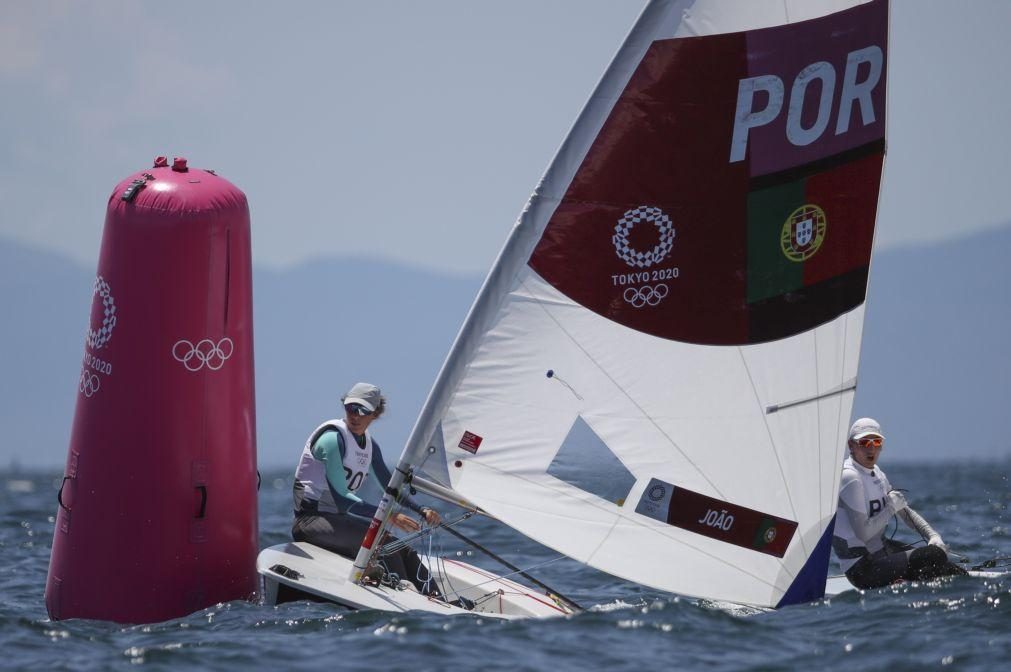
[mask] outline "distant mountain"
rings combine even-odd
[[[854,416],[870,415],[880,420],[887,439],[885,459],[954,459],[1011,456],[1011,436],[1008,431],[1011,405],[1011,263],[1011,226],[956,241],[892,250],[877,255],[872,263],[865,330]]]
[[[0,361],[4,362],[0,388],[0,465],[19,463],[26,466],[63,465],[66,457],[90,311],[94,270],[87,271],[68,259],[0,239],[0,314],[4,317],[0,331]]]
[[[351,383],[364,379],[381,385],[390,398],[390,412],[374,428],[389,460],[397,456],[482,278],[434,273],[379,261],[336,259],[316,261],[284,272],[254,271],[254,303],[259,461],[263,467],[293,466],[307,434],[321,420],[339,413],[339,397]],[[1011,226],[955,242],[887,251],[876,255],[873,268],[855,414],[878,417],[888,438],[886,460],[991,458],[1011,455],[1006,422],[1011,391],[1011,360],[1006,351],[1011,329],[1011,233]],[[6,317],[0,336],[5,382],[0,389],[0,465],[59,466],[65,461],[95,270],[83,268],[59,256],[0,239],[0,313]]]
[[[254,271],[254,311],[259,460],[262,465],[288,465],[293,469],[308,434],[323,420],[343,415],[339,398],[357,380],[378,384],[388,398],[388,411],[372,428],[388,462],[397,458],[483,278],[443,275],[382,262],[342,259],[317,261],[287,272]]]
[[[433,273],[379,261],[336,259],[315,261],[288,271],[254,270],[254,334],[259,462],[265,467],[293,466],[308,434],[320,421],[341,415],[339,397],[358,380],[376,382],[389,397],[389,411],[374,428],[388,460],[396,458],[483,278]],[[95,269],[84,269],[61,257],[0,239],[0,313],[8,318],[0,334],[0,351],[6,364],[5,384],[0,389],[0,425],[5,429],[0,445],[0,466],[15,463],[26,466],[61,465],[65,462],[90,309]]]

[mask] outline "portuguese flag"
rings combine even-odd
[[[772,517],[765,516],[758,525],[751,543],[751,547],[755,550],[762,552],[769,553],[782,557],[782,553],[777,553],[770,549],[778,549],[782,544],[783,540],[779,539],[781,530],[784,534],[792,535],[793,529],[786,525],[782,531],[777,523],[781,522]],[[776,543],[778,538],[780,543]]]
[[[856,157],[839,157],[843,160],[808,175],[789,174],[774,182],[757,180],[747,196],[747,279],[746,298],[749,316],[749,341],[754,342],[772,340],[824,322],[861,304],[864,299],[872,242],[880,171],[883,154],[875,144],[867,155]]]

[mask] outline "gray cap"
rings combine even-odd
[[[362,382],[358,382],[352,387],[345,396],[343,400],[343,404],[350,404],[355,403],[364,406],[370,413],[374,412],[379,407],[381,399],[381,393],[379,388],[374,385]]]
[[[854,422],[849,431],[848,439],[851,441],[857,440],[866,436],[878,436],[884,439],[879,423],[875,420],[871,418],[860,418]]]

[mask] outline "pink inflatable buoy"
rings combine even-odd
[[[250,224],[245,194],[211,171],[189,168],[185,159],[157,158],[153,167],[122,180],[110,196],[93,295],[66,469],[61,487],[45,599],[51,619],[86,618],[134,623],[157,622],[180,616],[219,602],[251,597],[256,592],[257,500]]]

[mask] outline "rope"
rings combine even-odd
[[[494,577],[472,585],[467,589],[474,589],[486,584],[517,575],[527,576],[522,569],[513,572],[499,576]],[[561,555],[540,563],[528,567],[528,569],[534,569],[551,564],[566,557]],[[566,601],[581,610],[582,608],[563,597],[555,593],[551,592],[548,596],[553,596]],[[454,590],[446,594],[446,598],[450,595],[461,595],[459,591]],[[497,595],[498,591],[485,594],[487,595]]]
[[[379,552],[379,556],[386,556],[397,552],[410,545],[416,540],[427,535],[430,535],[440,528],[447,528],[465,520],[476,514],[471,511],[469,511],[458,518],[449,522],[443,522],[435,526],[426,526],[418,531],[411,534],[387,543],[381,546]]]
[[[427,564],[432,565],[432,545],[435,531],[441,528],[511,570],[511,573],[475,584],[468,589],[477,587],[500,579],[518,575],[523,577],[544,590],[548,596],[564,603],[573,610],[582,611],[582,607],[574,601],[527,573],[527,571],[514,565],[451,527],[475,515],[475,511],[467,511],[456,519],[442,522],[437,526],[424,527],[419,531],[380,546],[377,554],[380,559],[398,552],[403,549],[411,546],[413,542],[423,537],[428,537]],[[453,587],[446,569],[443,554],[435,556],[444,585],[440,586],[444,599],[452,595],[462,596],[460,592]],[[548,561],[530,566],[528,570],[547,565],[565,557],[559,556]],[[429,569],[429,579],[425,583],[426,591],[433,575]],[[416,579],[421,582],[420,567]],[[479,603],[483,598],[474,601]],[[489,595],[498,594],[494,592]]]
[[[548,596],[560,600],[576,611],[583,611],[582,607],[572,600],[549,586],[533,577],[525,571],[502,558],[488,549],[449,527],[445,527],[446,531],[510,569],[513,570],[512,574],[506,574],[504,578],[509,576],[518,575],[522,576],[544,590]],[[559,556],[548,562],[552,562],[567,556]],[[533,569],[546,563],[535,565],[527,569]]]
[[[376,554],[380,559],[410,546],[414,541],[427,535],[429,539],[429,558],[430,558],[432,533],[441,528],[511,570],[510,574],[476,584],[472,587],[474,588],[499,579],[519,575],[546,591],[547,596],[564,603],[573,610],[582,611],[582,607],[573,601],[488,549],[453,529],[452,526],[475,515],[476,511],[466,511],[461,517],[449,522],[443,522],[433,527],[423,526],[419,531],[380,546]],[[407,488],[401,490],[396,502],[398,506],[402,505],[401,499],[406,497],[406,491],[410,489],[410,481],[414,471],[413,468],[405,484]],[[530,570],[556,561],[566,556],[558,556],[552,560],[532,566]],[[444,560],[440,558],[442,562],[441,573],[448,585],[448,574],[445,570]],[[455,590],[445,592],[444,598],[451,594],[461,595]],[[430,456],[426,454],[418,468],[419,469]],[[429,586],[426,580],[425,587]],[[420,575],[416,578],[420,581]]]

